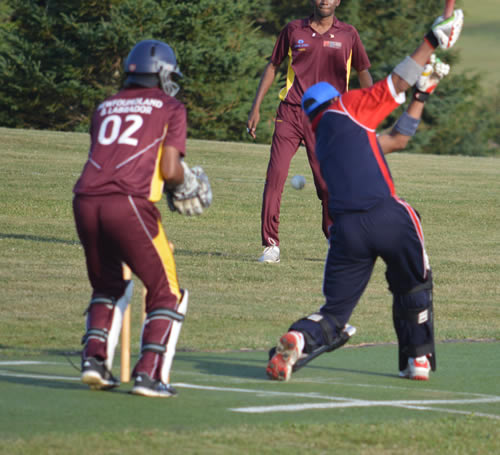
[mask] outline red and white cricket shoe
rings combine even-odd
[[[300,332],[290,331],[281,337],[276,348],[275,353],[269,361],[266,370],[266,372],[270,379],[282,381],[288,381],[291,377],[293,365],[295,364],[302,353],[304,346],[304,341],[303,336]]]
[[[399,376],[405,378],[416,380],[423,380],[421,381],[429,380],[429,373],[431,369],[430,363],[426,355],[414,358],[408,358],[408,364],[407,368],[402,371],[400,371]]]

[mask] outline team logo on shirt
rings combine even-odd
[[[309,45],[309,44],[304,42],[304,40],[300,39],[293,45],[294,49],[297,49],[302,50],[310,46]]]
[[[341,42],[333,41],[323,41],[323,47],[326,47],[338,49],[342,48],[342,44]]]

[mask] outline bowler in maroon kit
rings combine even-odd
[[[368,70],[370,63],[358,33],[353,26],[340,21],[335,16],[336,7],[340,4],[340,0],[311,0],[314,10],[312,17],[292,21],[282,30],[276,42],[272,56],[262,76],[247,123],[247,130],[252,137],[256,138],[256,130],[260,117],[259,111],[262,100],[270,87],[282,62],[288,57],[288,67],[286,85],[280,92],[281,102],[277,111],[263,197],[261,219],[261,235],[264,252],[258,261],[268,263],[278,263],[280,259],[279,221],[281,197],[291,161],[301,143],[304,143],[311,168],[318,197],[322,201],[323,217],[322,225],[324,234],[328,238],[328,230],[331,223],[328,213],[328,192],[320,172],[319,165],[314,153],[315,138],[308,119],[301,108],[301,100],[304,93],[309,87],[320,81],[327,81],[343,92],[347,91],[349,79],[352,67],[357,71],[361,87],[372,86],[372,79]]]
[[[74,188],[73,208],[77,231],[85,252],[88,275],[92,290],[90,304],[86,312],[87,319],[82,356],[82,381],[94,389],[109,389],[120,385],[111,373],[113,359],[125,311],[132,295],[133,282],[123,280],[123,264],[127,264],[146,287],[146,316],[141,336],[141,355],[134,369],[135,383],[131,393],[154,397],[168,397],[177,393],[169,384],[170,370],[179,332],[187,310],[188,292],[179,288],[174,258],[162,226],[160,213],[155,205],[166,191],[170,208],[186,215],[199,214],[211,203],[211,192],[207,177],[200,168],[189,169],[183,160],[186,150],[186,110],[183,104],[174,98],[179,88],[173,79],[174,75],[181,76],[173,50],[164,42],[149,40],[138,43],[132,50],[125,63],[126,80],[122,90],[101,103],[93,114],[90,131],[91,141],[88,159]]]

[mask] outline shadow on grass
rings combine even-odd
[[[258,256],[247,256],[239,254],[234,254],[233,252],[213,251],[193,251],[191,250],[175,249],[175,256],[196,257],[214,257],[224,259],[234,260],[246,262],[253,262],[259,265],[256,258]],[[0,231],[0,240],[4,239],[21,240],[33,242],[52,243],[76,246],[80,246],[81,244],[79,240],[71,240],[52,237],[48,237],[25,234],[1,233]],[[324,258],[303,258],[300,260],[308,262],[324,262]]]
[[[82,352],[79,350],[75,351],[71,351],[59,349],[39,348],[30,348],[22,346],[12,346],[0,344],[0,355],[6,355],[11,358],[14,355],[21,355],[23,358],[28,357],[51,356],[57,356],[62,357],[64,361],[69,356],[79,356]]]
[[[177,369],[182,370],[182,363],[189,365],[196,371],[204,375],[236,378],[242,380],[267,380],[266,367],[268,360],[268,352],[260,351],[248,351],[221,353],[199,353],[178,351],[174,359],[173,374]],[[87,386],[78,382],[80,357],[80,352],[74,351],[70,352],[56,349],[38,351],[31,349],[12,348],[0,344],[0,348],[21,352],[24,359],[28,357],[32,359],[43,355],[54,357],[53,361],[59,364],[66,363],[76,371],[74,377],[67,376],[67,381],[63,378],[67,375],[62,376],[55,374],[59,379],[50,378],[50,371],[42,374],[27,373],[26,370],[13,365],[8,367],[8,373],[4,375],[0,372],[0,383],[5,382],[22,385],[53,389],[88,390]],[[326,373],[334,380],[338,373],[346,373],[376,377],[394,378],[395,374],[382,373],[364,369],[346,368],[317,364],[313,361],[298,372],[294,373],[294,376],[300,376],[303,371],[310,376],[316,370],[324,380],[328,380]],[[116,389],[108,391],[114,393],[128,393],[123,389]],[[138,358],[132,358],[132,365]],[[326,358],[328,354],[321,356]],[[47,378],[42,377],[47,374]]]
[[[218,376],[224,376],[242,379],[267,379],[266,371],[266,367],[268,360],[267,352],[262,354],[262,359],[249,358],[245,356],[243,351],[240,357],[231,352],[231,356],[225,355],[215,356],[209,353],[207,356],[197,355],[196,356],[178,353],[175,358],[178,362],[185,362],[192,363],[195,369],[204,374]],[[300,371],[313,370],[318,370],[331,372],[334,378],[336,373],[348,373],[382,377],[395,377],[395,374],[381,373],[368,370],[335,367],[331,366],[317,365],[313,361]]]

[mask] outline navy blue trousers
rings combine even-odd
[[[335,331],[347,323],[370,279],[377,257],[382,258],[386,265],[386,277],[390,290],[394,297],[393,304],[405,310],[413,311],[428,307],[432,299],[432,293],[427,291],[414,294],[407,294],[413,289],[429,279],[430,268],[424,246],[423,233],[419,217],[409,204],[402,200],[392,197],[383,201],[367,211],[335,215],[334,223],[330,231],[330,246],[325,264],[323,290],[326,301],[319,311],[334,317],[339,326],[331,329]],[[408,323],[404,321],[395,320],[394,324],[400,345],[418,347],[433,341],[432,321],[426,325]],[[294,323],[289,329],[305,332],[316,342],[314,348],[326,343],[325,335],[320,325],[306,318]]]

